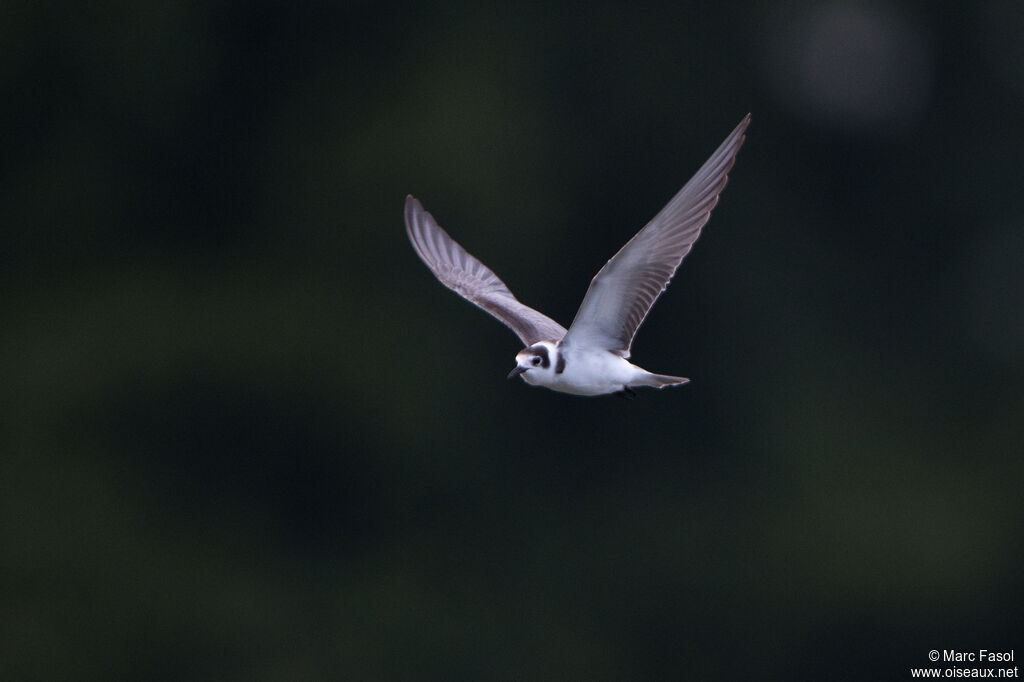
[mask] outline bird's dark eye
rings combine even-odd
[[[534,356],[531,360],[532,365],[537,365],[539,364],[541,359],[537,356]]]

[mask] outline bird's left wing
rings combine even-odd
[[[638,329],[656,300],[665,289],[681,262],[699,236],[727,182],[727,175],[744,140],[744,133],[750,121],[749,113],[739,124],[693,177],[662,210],[615,255],[606,264],[593,279],[575,318],[562,342],[563,346],[602,348],[628,358],[632,341]]]
[[[503,282],[485,265],[466,251],[441,228],[431,214],[424,209],[418,200],[410,195],[405,200],[405,220],[408,236],[418,255],[444,285],[491,315],[513,330],[527,347],[539,341],[560,341],[566,332],[565,328],[545,315],[519,302]]]

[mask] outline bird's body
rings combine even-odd
[[[552,341],[542,341],[520,352],[516,357],[517,365],[513,375],[521,374],[524,381],[528,384],[574,395],[593,396],[614,393],[630,394],[627,388],[641,386],[661,387],[686,383],[686,378],[653,374],[631,363],[619,355],[603,349],[567,349]],[[529,370],[520,372],[521,367]],[[534,365],[534,358],[540,359]]]
[[[629,362],[631,343],[639,326],[700,234],[725,184],[751,118],[747,115],[696,174],[656,217],[624,246],[593,279],[574,320],[568,330],[550,318],[518,301],[504,283],[489,269],[452,239],[414,197],[407,196],[405,214],[407,233],[417,253],[443,284],[509,326],[527,346],[516,355],[516,367],[508,377],[521,376],[526,383],[565,393],[587,396],[615,393],[632,397],[634,387],[646,386],[659,388],[687,383],[686,378],[651,373]]]

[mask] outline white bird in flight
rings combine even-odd
[[[526,347],[516,355],[516,366],[507,378],[521,376],[525,383],[575,395],[593,396],[613,393],[632,398],[635,394],[632,388],[645,386],[659,388],[688,383],[688,378],[652,373],[629,362],[631,344],[640,325],[699,236],[723,190],[750,121],[749,113],[671,201],[606,263],[593,280],[568,330],[547,316],[519,302],[497,275],[455,242],[413,196],[406,196],[405,219],[407,234],[418,255],[444,285],[499,320],[515,332]]]

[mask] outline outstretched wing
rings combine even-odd
[[[603,348],[628,358],[633,338],[655,301],[665,289],[683,259],[687,255],[710,216],[727,181],[727,175],[745,138],[744,133],[751,120],[748,114],[693,177],[650,223],[637,233],[594,277],[574,320],[561,344]]]
[[[566,333],[566,329],[550,318],[518,301],[504,283],[487,267],[466,251],[445,232],[415,198],[409,195],[405,204],[405,220],[408,236],[418,255],[444,285],[511,328],[527,347],[543,340],[558,342]]]

